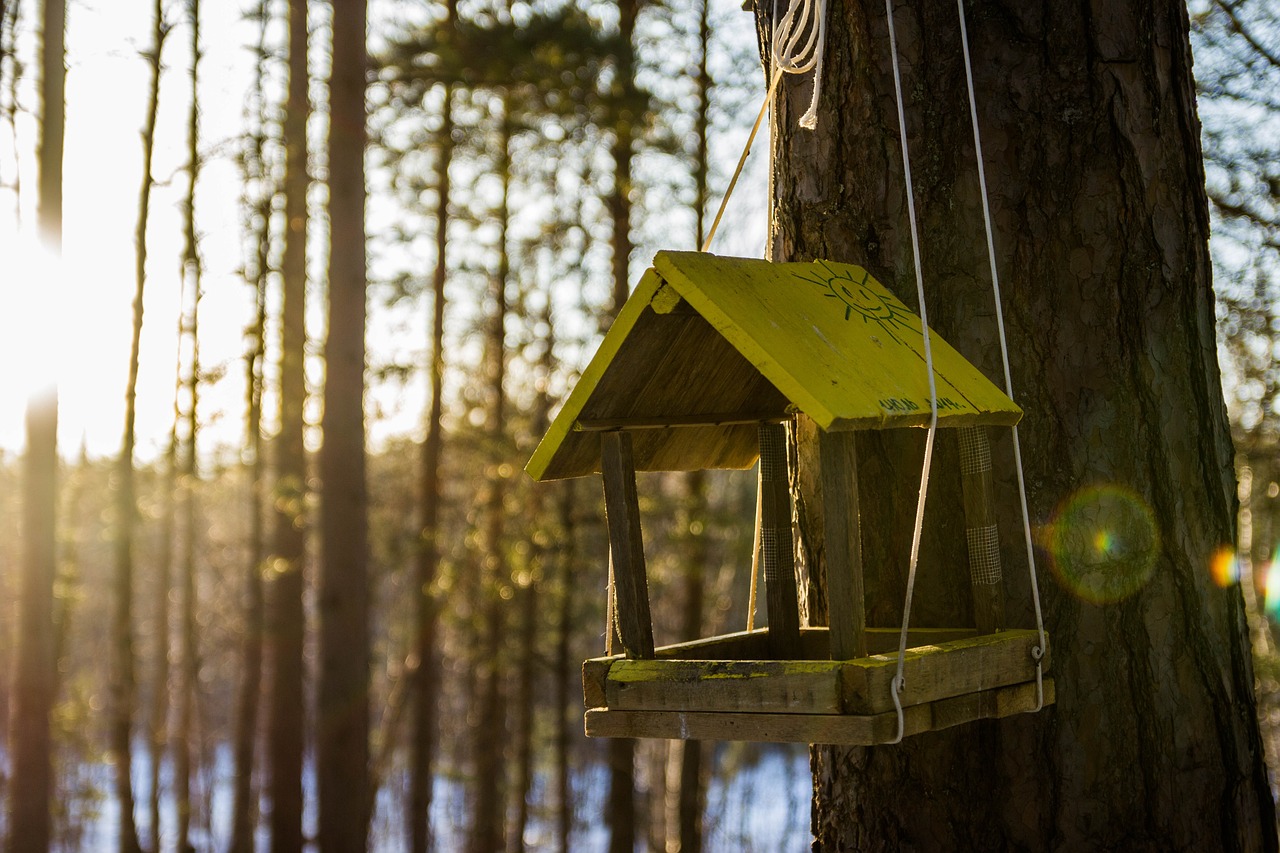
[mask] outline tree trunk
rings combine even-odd
[[[138,853],[141,849],[135,824],[131,740],[136,689],[132,608],[134,588],[134,532],[137,515],[134,462],[137,381],[143,316],[143,299],[146,279],[147,229],[152,184],[151,171],[158,103],[160,58],[165,32],[161,2],[157,0],[153,8],[152,48],[146,56],[152,71],[143,131],[143,171],[135,236],[135,290],[132,308],[132,329],[127,383],[125,392],[126,408],[121,452],[117,464],[117,520],[114,632],[114,695],[111,746],[114,762],[116,794],[120,809],[118,849],[123,853]]]
[[[445,287],[448,276],[448,229],[451,188],[449,171],[453,156],[453,90],[449,85],[442,86],[441,125],[437,135],[436,260],[432,278],[432,306],[430,380],[430,401],[420,463],[421,532],[415,555],[416,605],[416,653],[419,665],[413,676],[414,715],[411,738],[409,807],[407,815],[410,853],[426,853],[431,843],[430,813],[433,789],[433,763],[436,742],[437,698],[440,674],[436,653],[438,622],[436,587],[440,561],[439,527],[440,493],[440,469],[443,445],[443,383],[446,359],[444,351]],[[446,3],[447,22],[456,20],[456,0]]]
[[[189,850],[192,824],[191,786],[194,770],[192,761],[196,697],[199,689],[196,573],[199,520],[197,484],[198,403],[200,375],[199,338],[199,304],[201,300],[201,270],[195,221],[195,200],[200,168],[198,107],[200,47],[200,0],[189,0],[192,57],[190,71],[191,101],[188,114],[188,188],[183,204],[184,232],[182,275],[185,314],[183,325],[189,355],[185,398],[186,437],[179,481],[180,506],[184,530],[183,553],[179,575],[179,665],[176,730],[173,734],[175,796],[177,807],[177,834],[179,850]]]
[[[577,567],[577,534],[574,516],[575,504],[575,480],[561,482],[557,509],[561,542],[559,550],[559,564],[555,666],[555,702],[556,736],[555,741],[556,795],[559,853],[569,853],[573,819],[573,802],[570,776],[571,752],[570,719],[577,721],[580,715],[580,705],[570,684],[577,683],[575,666],[571,658],[571,636],[574,607],[574,579]]]
[[[270,779],[270,833],[273,853],[300,853],[302,846],[304,718],[304,644],[303,567],[305,559],[307,475],[304,443],[306,251],[308,223],[307,198],[308,187],[306,126],[309,112],[307,58],[307,0],[290,0],[288,8],[289,78],[284,130],[285,156],[285,228],[282,279],[280,362],[280,427],[276,442],[276,476],[272,499],[275,506],[268,625],[271,673],[268,719]]]
[[[617,102],[614,119],[614,189],[607,201],[612,224],[612,305],[602,316],[602,328],[606,328],[621,310],[629,293],[629,259],[633,247],[630,234],[633,144],[636,118],[632,111],[635,96],[634,37],[636,18],[643,0],[618,0],[619,22],[619,50],[616,58],[617,74],[613,95]],[[614,739],[608,745],[609,788],[606,817],[610,833],[610,852],[617,853],[633,850],[636,827],[634,770],[636,741],[628,739]]]
[[[162,511],[159,555],[156,562],[157,572],[154,581],[154,604],[153,627],[155,638],[152,667],[153,692],[149,720],[149,785],[148,802],[149,824],[149,850],[158,853],[160,849],[161,793],[161,772],[168,740],[171,678],[169,656],[172,633],[170,629],[170,597],[172,590],[172,566],[174,561],[177,519],[177,430],[179,415],[178,402],[181,380],[180,358],[175,367],[174,407],[164,462],[164,471],[161,489]]]
[[[1082,4],[1057,1],[987,10],[969,23],[999,262],[1004,281],[1014,389],[1027,414],[1022,427],[1031,515],[1054,548],[1057,579],[1041,576],[1058,702],[1041,713],[923,735],[901,745],[866,749],[813,747],[815,850],[982,849],[1276,850],[1275,819],[1255,716],[1251,661],[1239,588],[1216,588],[1207,569],[1214,551],[1232,541],[1234,498],[1231,449],[1216,362],[1205,200],[1184,5],[1174,0]],[[795,128],[808,99],[804,83],[784,86],[775,157],[775,259],[826,258],[863,264],[911,304],[913,276],[885,10],[874,0],[851,0],[832,7],[818,127],[814,133]],[[1000,374],[956,8],[914,4],[900,7],[896,18],[932,325],[991,376]],[[902,583],[921,448],[920,435],[859,435],[868,622],[893,625],[900,618]],[[955,456],[936,459],[913,622],[965,624],[964,543],[945,536],[963,529]],[[999,433],[994,448],[1004,565],[1024,567],[1009,436]],[[1028,582],[1007,571],[1010,623],[1031,625]],[[1102,564],[1113,582],[1103,587],[1079,568]]]
[[[270,18],[262,8],[255,68],[253,134],[245,167],[246,186],[261,181],[256,198],[244,198],[253,251],[248,277],[255,289],[255,316],[250,335],[250,348],[245,360],[246,398],[245,447],[249,463],[249,537],[244,599],[245,623],[242,641],[242,671],[238,690],[233,751],[235,763],[230,853],[253,853],[257,795],[254,783],[262,685],[265,606],[263,577],[265,550],[264,482],[265,470],[262,436],[262,400],[264,380],[267,279],[269,274],[270,220],[275,190],[265,168],[264,153],[267,121],[263,83],[267,58],[265,39]]]
[[[510,236],[511,141],[514,125],[508,97],[503,96],[497,170],[503,184],[498,213],[498,268],[493,280],[494,305],[486,348],[489,409],[486,427],[488,494],[484,511],[482,539],[483,572],[478,596],[482,625],[478,670],[480,696],[474,748],[476,780],[475,803],[469,842],[470,853],[492,853],[505,847],[504,782],[504,750],[506,743],[506,718],[502,692],[503,670],[501,659],[504,629],[502,587],[510,582],[504,550],[506,482],[502,472],[506,459],[506,397],[505,393],[507,296],[506,291],[510,275],[508,247]]]
[[[365,155],[366,3],[362,0],[334,5],[329,138],[330,233],[328,306],[329,332],[325,347],[324,439],[319,458],[322,487],[320,584],[320,669],[317,738],[320,847],[321,851],[365,851],[372,803],[369,774],[369,585],[364,413],[366,285],[365,248]]]
[[[21,572],[18,585],[18,615],[9,735],[10,779],[22,781],[9,787],[8,848],[13,853],[35,853],[49,849],[51,838],[50,798],[52,782],[52,753],[50,717],[55,697],[56,663],[54,653],[53,592],[56,559],[57,437],[58,392],[55,382],[36,390],[28,400],[26,416],[26,451],[23,462],[23,535]],[[65,6],[62,0],[46,0],[42,5],[40,104],[42,108],[39,139],[37,229],[42,246],[53,258],[61,254],[65,76],[64,69]],[[27,287],[53,287],[53,282],[27,282]]]

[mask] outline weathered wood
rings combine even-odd
[[[659,660],[721,660],[754,661],[770,660],[769,652],[768,629],[763,628],[655,647],[655,658]],[[823,661],[830,659],[829,629],[824,626],[805,626],[800,629],[800,653],[796,660]],[[927,646],[975,637],[977,633],[973,627],[958,628],[912,628],[908,635],[908,648]],[[869,654],[873,655],[896,651],[899,640],[899,628],[867,628],[865,634]],[[591,660],[609,662],[626,659],[624,654],[602,656]]]
[[[759,712],[879,714],[893,709],[891,686],[897,667],[896,652],[849,660],[690,660],[661,657],[651,660],[598,659],[590,669],[584,666],[584,679],[593,678],[595,683],[583,686],[589,708],[602,704],[612,709]],[[904,707],[1034,680],[1035,668],[1030,649],[1039,639],[1034,630],[1013,630],[994,635],[982,635],[909,649],[904,660],[905,689],[900,698]],[[664,647],[660,654],[669,654],[671,647]]]
[[[1035,663],[1030,651],[1038,642],[1037,631],[1020,629],[907,650],[904,662],[905,687],[899,698],[904,706],[915,705],[1035,679]],[[850,713],[871,715],[893,709],[891,684],[896,674],[897,662],[896,651],[845,662],[844,670],[845,710]],[[1046,652],[1043,666],[1048,670],[1049,658]]]
[[[699,661],[652,660],[648,661],[620,661],[612,665],[605,680],[606,704],[610,709],[655,710],[782,712],[801,714],[836,714],[842,712],[841,663],[828,661]]]
[[[607,524],[614,570],[615,594],[619,636],[626,655],[632,658],[653,658],[654,645],[648,595],[631,435],[626,432],[606,432],[601,435],[601,453]]]
[[[785,411],[790,403],[829,430],[920,426],[929,420],[927,377],[919,370],[920,320],[860,267],[832,263],[782,264],[693,253],[661,253],[637,286],[526,467],[537,480],[592,474],[596,465],[594,441],[573,426],[580,421],[699,418],[718,422],[698,429],[654,430],[634,447],[639,470],[690,470],[717,467],[746,468],[756,458],[752,431],[732,422]],[[943,426],[977,423],[1015,424],[1022,413],[1009,399],[935,334],[933,346]]]
[[[859,524],[856,457],[853,433],[831,433],[815,430],[812,434],[819,447],[821,513],[824,520],[825,546],[824,550],[827,591],[828,624],[830,629],[830,657],[837,661],[866,656],[864,593]]]
[[[799,651],[799,615],[791,527],[791,505],[787,462],[786,429],[782,425],[766,423],[759,426],[760,463],[759,468],[759,486],[761,502],[761,543],[760,560],[765,580],[771,657],[777,660],[797,658]]]
[[[897,720],[894,712],[871,715],[847,715],[649,711],[622,711],[594,709],[585,714],[585,732],[590,737],[639,737],[708,740],[730,740],[867,745],[886,743],[896,735]],[[904,709],[904,736],[942,729],[981,719],[997,719],[1036,710],[1036,683],[1030,682],[937,701]],[[1046,677],[1043,682],[1044,704],[1049,705],[1055,701],[1054,681]]]
[[[607,706],[606,693],[606,681],[610,668],[616,661],[621,659],[619,655],[606,658],[589,659],[583,663],[582,672],[584,699],[584,708],[589,709]]]
[[[610,431],[624,429],[636,430],[750,425],[769,422],[780,423],[788,416],[784,407],[775,410],[752,413],[735,412],[692,415],[595,419],[579,419],[572,424],[575,431]]]
[[[963,427],[956,432],[960,447],[962,491],[975,623],[980,632],[989,633],[1003,629],[1005,623],[1004,596],[989,439],[985,427]]]

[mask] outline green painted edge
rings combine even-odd
[[[612,682],[625,683],[657,682],[679,680],[678,672],[693,673],[698,681],[717,680],[744,680],[802,675],[827,676],[839,673],[844,665],[844,661],[752,660],[745,661],[727,660],[641,660],[629,659],[615,662],[608,671],[607,679]]]
[[[645,273],[606,334],[599,347],[532,455],[524,470],[536,481],[542,481],[557,452],[572,430],[579,415],[625,340],[663,283],[657,273],[651,268]]]

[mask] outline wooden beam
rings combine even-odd
[[[1005,624],[1005,606],[989,440],[985,427],[965,427],[957,430],[961,461],[961,479],[975,623],[980,632],[989,633],[1002,630]]]
[[[618,661],[611,667],[606,680],[606,704],[610,709],[631,710],[658,710],[780,712],[803,714],[842,713],[842,695],[840,665],[830,661]]]
[[[631,435],[626,432],[604,432],[601,437],[602,471],[611,554],[614,568],[615,596],[620,640],[628,658],[653,658],[654,644],[647,588],[647,577],[644,557]]]
[[[794,563],[786,434],[785,427],[780,424],[766,423],[759,426],[760,449],[759,484],[761,503],[761,547],[760,560],[765,580],[771,657],[776,660],[793,659],[799,656],[799,613]]]
[[[1036,669],[1031,650],[1039,642],[1036,630],[1017,629],[929,646],[907,649],[904,661],[905,686],[899,698],[903,706],[910,706],[1026,681],[1034,681]],[[856,714],[875,714],[893,710],[892,684],[897,668],[896,651],[844,662],[845,712]],[[1044,659],[1045,670],[1050,665],[1047,652]]]
[[[780,423],[788,417],[785,412],[769,412],[753,413],[727,412],[729,413],[681,416],[639,417],[603,419],[580,419],[574,422],[573,430],[583,432],[600,431],[711,427],[746,425],[765,423]]]
[[[600,661],[607,666],[583,673],[596,679],[595,685],[584,685],[587,701],[599,706],[601,693],[604,705],[612,709],[697,711],[879,714],[893,710],[891,686],[897,667],[897,654],[888,653],[846,661],[818,660],[746,661],[665,659]],[[910,649],[904,660],[905,689],[900,698],[906,707],[1033,680],[1035,668],[1030,649],[1039,639],[1034,630],[1015,630]]]
[[[871,715],[845,715],[652,711],[622,711],[595,709],[585,714],[585,733],[592,737],[648,737],[652,738],[867,745],[887,743],[896,735],[897,720],[894,712]],[[904,737],[942,729],[981,719],[998,719],[1035,710],[1037,702],[1035,681],[964,695],[904,709]],[[1048,706],[1055,701],[1054,681],[1046,677],[1043,682],[1044,705]]]
[[[831,659],[842,660],[866,656],[863,570],[861,552],[856,455],[853,432],[826,433],[815,426],[811,434],[818,445],[819,455],[821,512],[823,516],[825,570]]]

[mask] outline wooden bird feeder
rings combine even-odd
[[[655,258],[526,466],[537,481],[602,474],[616,593],[617,628],[624,654],[586,661],[583,672],[587,735],[876,745],[896,739],[897,727],[891,684],[896,674],[899,630],[865,627],[853,430],[927,426],[931,411],[919,318],[860,267],[828,262],[778,264],[697,253],[663,252]],[[760,459],[759,561],[766,581],[767,628],[654,648],[635,472],[751,467]],[[997,566],[993,583],[989,565],[971,566],[978,627],[912,630],[904,665],[903,731],[906,735],[1039,708],[1034,630],[1002,630],[1003,615],[988,465],[963,472],[971,563],[992,554]],[[1021,409],[933,332],[932,338],[940,426],[1014,425]],[[793,513],[789,480],[796,480],[825,543],[820,567],[827,583],[829,627],[801,627],[792,552]],[[799,470],[788,469],[788,425]],[[1044,678],[1043,701],[1053,702],[1053,682]],[[963,431],[986,441],[981,429]]]

